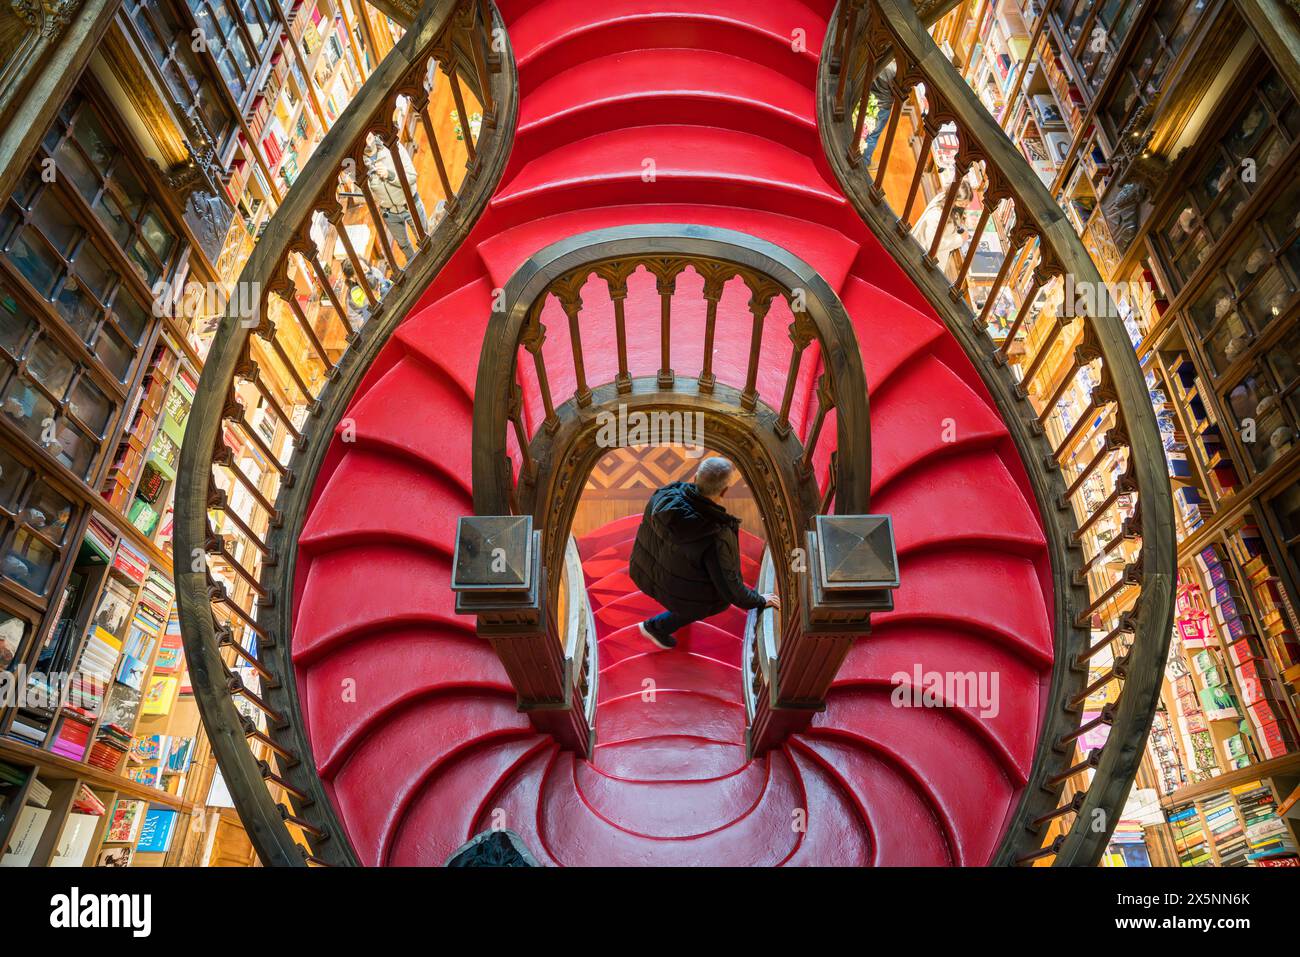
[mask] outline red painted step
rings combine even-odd
[[[468,243],[428,288],[364,377],[318,479],[300,543],[293,606],[295,679],[314,760],[351,844],[365,864],[438,865],[467,837],[489,826],[514,829],[542,864],[938,865],[987,863],[998,845],[1037,748],[1053,657],[1052,578],[1039,516],[1012,443],[974,366],[902,271],[854,214],[830,175],[816,133],[813,86],[831,0],[605,0],[502,0],[500,6],[520,68],[520,126],[505,177]],[[471,511],[471,427],[478,358],[494,295],[526,259],[552,242],[589,230],[652,222],[703,224],[756,235],[805,260],[840,295],[858,336],[870,393],[873,506],[893,515],[903,580],[894,612],[875,616],[874,633],[851,649],[827,706],[807,731],[757,762],[746,762],[740,670],[744,614],[735,609],[683,629],[673,652],[654,650],[635,627],[659,606],[636,591],[625,570],[640,510],[578,541],[596,620],[600,675],[596,749],[589,763],[562,752],[519,713],[499,662],[455,606],[448,584],[456,518]],[[935,708],[895,707],[894,690],[917,672],[998,674],[1001,698],[996,715],[960,700]],[[608,378],[616,359],[607,296],[591,283],[584,291],[584,356],[593,386]],[[635,279],[627,303],[633,372],[658,369],[658,303],[652,284]],[[716,369],[722,382],[742,373],[749,338],[744,295],[729,289],[721,305]],[[673,366],[684,376],[699,372],[701,316],[687,275],[674,310]],[[759,389],[766,395],[785,386],[788,312],[779,304],[767,322]],[[552,332],[544,349],[557,397],[573,386],[567,336]],[[817,369],[807,357],[790,415],[796,434],[805,435],[815,408],[808,400]],[[530,363],[521,364],[527,422],[540,422]],[[763,543],[744,537],[746,578],[756,575]],[[833,443],[822,442],[814,462],[822,478]]]

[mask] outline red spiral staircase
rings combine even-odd
[[[330,371],[339,411],[317,454],[305,428],[308,468],[284,482],[272,516],[263,574],[284,585],[281,595],[259,592],[254,610],[225,616],[257,637],[233,651],[263,677],[260,695],[231,677],[231,630],[206,609],[232,605],[228,592],[200,574],[181,580],[187,649],[214,747],[259,850],[272,863],[295,863],[259,776],[289,793],[278,813],[311,841],[313,862],[435,866],[484,828],[511,828],[544,865],[987,865],[1014,840],[1031,848],[1067,774],[1074,743],[1062,738],[1051,771],[1041,770],[1083,672],[1061,653],[1079,607],[1069,605],[1065,557],[1048,551],[1052,537],[1021,442],[965,343],[844,193],[819,131],[819,55],[838,8],[829,1],[503,0],[495,5],[518,79],[510,111],[498,94],[495,121],[515,130],[501,173],[427,280],[401,294],[413,305],[375,323],[388,329],[365,360]],[[811,267],[839,298],[855,332],[870,399],[870,511],[892,516],[900,580],[892,610],[871,614],[871,634],[854,642],[812,722],[756,757],[746,747],[745,615],[734,609],[686,628],[676,649],[662,653],[637,635],[636,623],[659,609],[627,577],[627,560],[640,515],[619,519],[576,541],[596,642],[595,746],[587,756],[562,746],[521,711],[504,663],[457,607],[451,586],[458,517],[474,513],[474,415],[481,350],[502,291],[537,252],[579,234],[641,224],[695,224],[766,240]],[[656,285],[632,279],[626,303],[628,363],[643,370],[661,366]],[[719,303],[716,378],[740,389],[750,325],[743,298]],[[998,683],[992,708],[964,699],[908,707],[915,679],[955,673],[991,675]],[[581,338],[589,386],[613,382],[618,358],[613,329],[595,324]],[[788,418],[796,438],[816,441],[816,369],[800,374]],[[777,322],[758,373],[760,392],[782,392],[791,351]],[[569,344],[555,335],[544,345],[556,396],[582,392]],[[536,375],[520,364],[523,431],[536,434],[547,416]],[[673,365],[696,374],[702,320],[683,317],[673,344]],[[202,541],[202,512],[214,501],[178,506],[178,545]],[[191,430],[181,469],[206,469],[209,434]],[[766,543],[744,536],[744,577],[755,585]],[[243,695],[267,716],[267,728],[231,711],[225,694]],[[828,482],[834,442],[821,442],[812,465],[819,485]],[[195,418],[231,416],[218,397],[196,401]],[[478,48],[463,58],[487,83],[488,57]],[[209,365],[236,373],[236,346]],[[241,736],[268,756],[250,763]],[[490,4],[438,2],[476,9],[485,24]],[[609,301],[587,302],[594,316],[609,316]],[[381,92],[361,109],[385,110]],[[548,326],[564,326],[552,303]]]
[[[378,358],[344,414],[356,440],[331,452],[300,540],[292,658],[315,760],[359,858],[365,864],[438,864],[477,830],[504,822],[542,856],[561,864],[762,863],[984,864],[991,858],[1032,762],[1053,655],[1050,570],[1042,533],[1014,447],[969,361],[845,201],[824,162],[817,133],[813,83],[830,5],[558,1],[500,5],[519,70],[519,121],[510,165],[477,228]],[[662,655],[636,637],[635,623],[655,609],[626,579],[626,561],[636,522],[622,521],[581,543],[601,643],[597,751],[585,761],[533,733],[494,654],[454,610],[449,578],[456,517],[471,511],[470,464],[474,376],[493,294],[531,253],[568,235],[619,224],[687,221],[737,230],[778,243],[816,268],[842,298],[860,341],[872,405],[873,509],[894,516],[902,580],[894,613],[875,616],[875,634],[851,652],[826,713],[786,747],[747,764],[739,666],[743,616],[733,612],[694,627],[679,649]],[[895,708],[891,675],[921,670],[998,672],[1002,708],[987,719],[974,708]],[[612,341],[585,338],[586,363],[612,362]],[[632,340],[654,364],[658,330]],[[356,681],[357,701],[339,701],[340,681]],[[783,376],[786,364],[776,355],[764,369]],[[657,688],[652,702],[641,700],[644,680]]]

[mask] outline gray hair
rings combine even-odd
[[[697,469],[694,482],[701,494],[707,497],[713,498],[722,494],[728,486],[735,469],[731,462],[721,457],[710,457],[703,460]]]

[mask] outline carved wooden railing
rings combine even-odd
[[[869,617],[839,619],[847,624],[837,636],[819,633],[798,556],[807,552],[818,514],[862,518],[869,509],[870,461],[867,392],[855,333],[836,295],[811,268],[784,250],[751,236],[708,227],[655,224],[594,231],[549,246],[524,263],[512,278],[489,325],[479,365],[474,414],[473,490],[476,516],[529,516],[542,535],[541,567],[559,569],[586,476],[609,448],[600,436],[601,424],[620,414],[697,415],[705,428],[704,446],[731,456],[748,479],[775,552],[793,557],[777,564],[775,573],[783,597],[780,659],[763,676],[770,684],[754,730],[752,750],[762,750],[817,709],[853,637]],[[633,369],[627,315],[630,280],[657,307],[657,366]],[[534,670],[562,673],[553,648],[537,631],[541,654],[525,655],[513,644],[504,649],[515,687],[541,687],[552,704],[564,702],[563,690]],[[593,386],[583,340],[611,343],[613,355],[601,357],[612,377]],[[764,332],[778,302],[790,346],[788,356],[773,356]],[[787,370],[781,393],[760,394],[759,370],[774,361]],[[689,310],[704,320],[693,336],[674,339],[674,318]],[[812,392],[803,430],[798,435],[790,413],[800,389]],[[748,315],[738,337],[717,336],[719,316]],[[835,414],[834,454],[819,456],[832,410]],[[562,362],[572,396],[555,396],[556,362]],[[548,323],[561,329],[560,343],[547,351]],[[796,698],[782,693],[795,679],[800,678]],[[805,653],[817,654],[816,664],[800,661]]]
[[[823,52],[818,115],[827,156],[857,211],[912,278],[970,356],[998,404],[1022,455],[1044,519],[1056,583],[1056,663],[1049,705],[1031,778],[996,860],[1000,863],[1092,864],[1100,859],[1139,765],[1158,694],[1171,629],[1174,573],[1172,506],[1163,453],[1142,371],[1096,267],[1043,184],[931,39],[906,0],[841,0]],[[872,110],[871,85],[893,61],[892,106],[872,158],[861,155]],[[1006,251],[989,289],[977,289],[971,275],[980,239],[992,222]],[[940,141],[951,154],[951,182],[940,185],[929,223],[923,222],[921,184],[935,177],[934,148]],[[964,254],[945,225],[963,212],[968,189],[984,206]],[[1086,398],[1077,417],[1065,415],[1062,401],[1078,389]],[[1109,727],[1104,746],[1081,753],[1081,739]],[[1003,329],[989,322],[1004,305],[1011,320]],[[1080,718],[1088,700],[1097,701],[1095,718]],[[1064,308],[1053,308],[1052,298],[1063,289]]]
[[[269,865],[356,864],[356,860],[323,792],[298,715],[290,653],[290,607],[297,541],[314,477],[356,383],[388,335],[463,239],[483,208],[504,166],[515,124],[514,64],[493,6],[480,0],[437,0],[427,3],[322,141],[262,234],[238,282],[203,371],[181,455],[176,508],[177,588],[184,644],[196,699],[228,789],[262,863]],[[452,105],[459,127],[445,131],[441,120]]]

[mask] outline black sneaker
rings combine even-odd
[[[660,635],[649,627],[647,622],[642,622],[638,624],[638,628],[641,634],[661,649],[668,650],[676,647],[677,643],[676,639],[672,635],[664,636]]]

